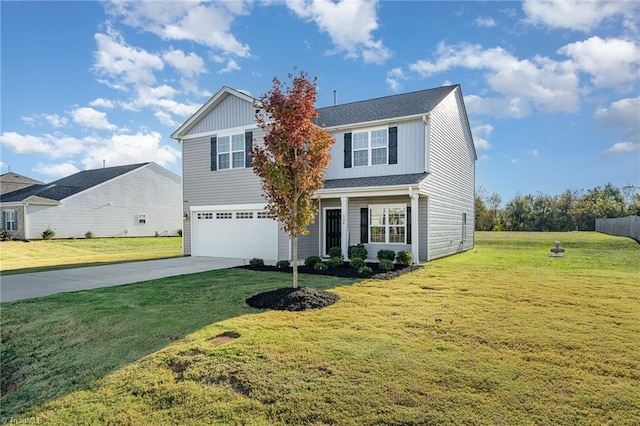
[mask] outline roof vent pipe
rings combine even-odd
[[[333,92],[333,102],[334,106],[337,105],[337,90],[334,89]]]

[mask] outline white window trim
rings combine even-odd
[[[358,129],[355,129],[351,131],[352,137],[351,153],[352,159],[352,167],[356,168],[360,167],[364,167],[387,166],[389,163],[389,126],[383,127],[374,127]],[[382,147],[372,147],[371,140],[371,133],[375,131],[379,131],[383,129],[386,133],[386,146]],[[358,133],[364,133],[367,132],[367,148],[355,149],[354,146],[353,134]],[[385,163],[379,164],[372,164],[372,155],[374,149],[381,149],[386,148],[386,159]],[[364,151],[367,151],[367,165],[356,165],[355,156],[355,151]]]
[[[374,204],[372,205],[368,205],[369,214],[368,223],[368,238],[369,244],[390,244],[407,245],[407,224],[408,220],[407,215],[407,204]],[[371,221],[371,208],[383,209],[385,217],[385,242],[374,242],[370,239],[372,239],[372,234],[371,230],[372,226]],[[388,219],[388,210],[395,208],[399,208],[404,209],[405,213],[405,220],[404,225],[390,225]],[[405,230],[404,235],[404,242],[389,242],[389,228],[392,226],[403,226]]]
[[[6,231],[17,231],[17,210],[13,209],[6,209],[8,210],[4,210],[5,214],[5,220],[4,227]],[[11,226],[8,225],[11,224]]]
[[[137,215],[137,219],[136,223],[139,225],[143,225],[147,224],[147,220],[148,218],[147,214],[142,214],[142,213]],[[144,220],[144,222],[141,221]]]
[[[246,144],[245,140],[246,130],[241,131],[237,130],[227,130],[229,131],[219,132],[216,135],[216,171],[223,171],[228,170],[241,169],[246,168],[246,163],[245,159],[246,153]],[[241,135],[243,144],[242,145],[242,150],[233,150],[233,136],[237,135]],[[234,167],[233,164],[233,153],[237,153],[242,151],[243,157],[242,166]],[[229,137],[229,151],[221,152],[219,148],[220,146],[219,139],[224,137]],[[220,168],[220,163],[219,159],[221,154],[229,154],[229,167],[225,168]]]

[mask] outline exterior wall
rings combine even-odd
[[[5,206],[0,209],[0,219],[3,222],[0,224],[0,228],[13,238],[16,239],[25,239],[25,226],[24,205],[17,205],[13,206]],[[11,210],[16,211],[17,230],[13,231],[6,231],[5,227],[4,216],[4,212]]]
[[[475,153],[470,132],[463,118],[464,109],[459,88],[447,97],[430,113],[430,128],[429,167],[430,173],[420,186],[421,193],[428,195],[429,227],[428,260],[434,259],[470,249],[474,247],[475,212],[474,208],[475,180]],[[462,239],[462,213],[467,213],[466,239]]]
[[[95,237],[153,236],[157,233],[161,235],[177,235],[177,231],[182,228],[181,187],[180,177],[152,163],[148,165],[62,200],[61,204],[56,206],[30,205],[26,206],[28,218],[27,239],[40,239],[42,231],[49,227],[54,230],[57,238],[84,237],[86,232],[91,231]],[[146,224],[138,224],[138,214],[146,214]]]
[[[331,160],[325,176],[326,179],[333,179],[390,175],[421,173],[425,171],[425,127],[421,120],[388,125],[398,127],[398,160],[397,164],[344,168],[344,134],[358,129],[352,129],[344,131],[332,132],[335,142],[331,150]]]
[[[251,103],[245,100],[231,95],[227,95],[214,110],[201,119],[188,133],[188,135],[195,135],[203,133],[213,132],[219,130],[232,128],[249,125],[255,122],[254,115],[254,109]]]

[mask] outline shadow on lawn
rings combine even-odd
[[[1,371],[1,403],[3,416],[15,415],[70,392],[85,388],[93,382],[210,324],[257,311],[246,304],[245,300],[255,294],[291,285],[290,275],[283,273],[265,273],[240,269],[229,269],[167,278],[122,286],[63,294],[2,304]],[[322,289],[327,289],[352,283],[353,279],[301,274],[300,285]]]

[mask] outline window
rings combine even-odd
[[[218,169],[241,168],[245,167],[245,134],[236,134],[229,136],[221,136],[217,138],[217,151]]]
[[[388,129],[379,129],[370,131],[352,132],[352,143],[353,163],[354,167],[374,165],[381,165],[388,164]]]
[[[237,212],[236,215],[236,219],[253,219],[253,212]]]
[[[216,219],[232,219],[233,217],[233,213],[229,212],[225,212],[223,213],[216,213]]]
[[[4,227],[6,231],[17,231],[17,214],[16,210],[5,210],[4,214],[5,220]]]
[[[462,241],[465,241],[467,236],[467,215],[466,213],[462,213]]]
[[[137,223],[140,224],[146,224],[147,220],[147,215],[145,214],[138,214],[137,219]]]
[[[209,213],[198,213],[197,216],[198,219],[213,219],[213,213],[207,212]]]
[[[262,212],[257,212],[257,218],[260,219],[274,219],[275,217],[275,215],[267,213],[266,211],[260,211]]]
[[[407,224],[407,219],[406,206],[399,205],[397,206],[369,206],[369,243],[395,243],[406,244]]]

